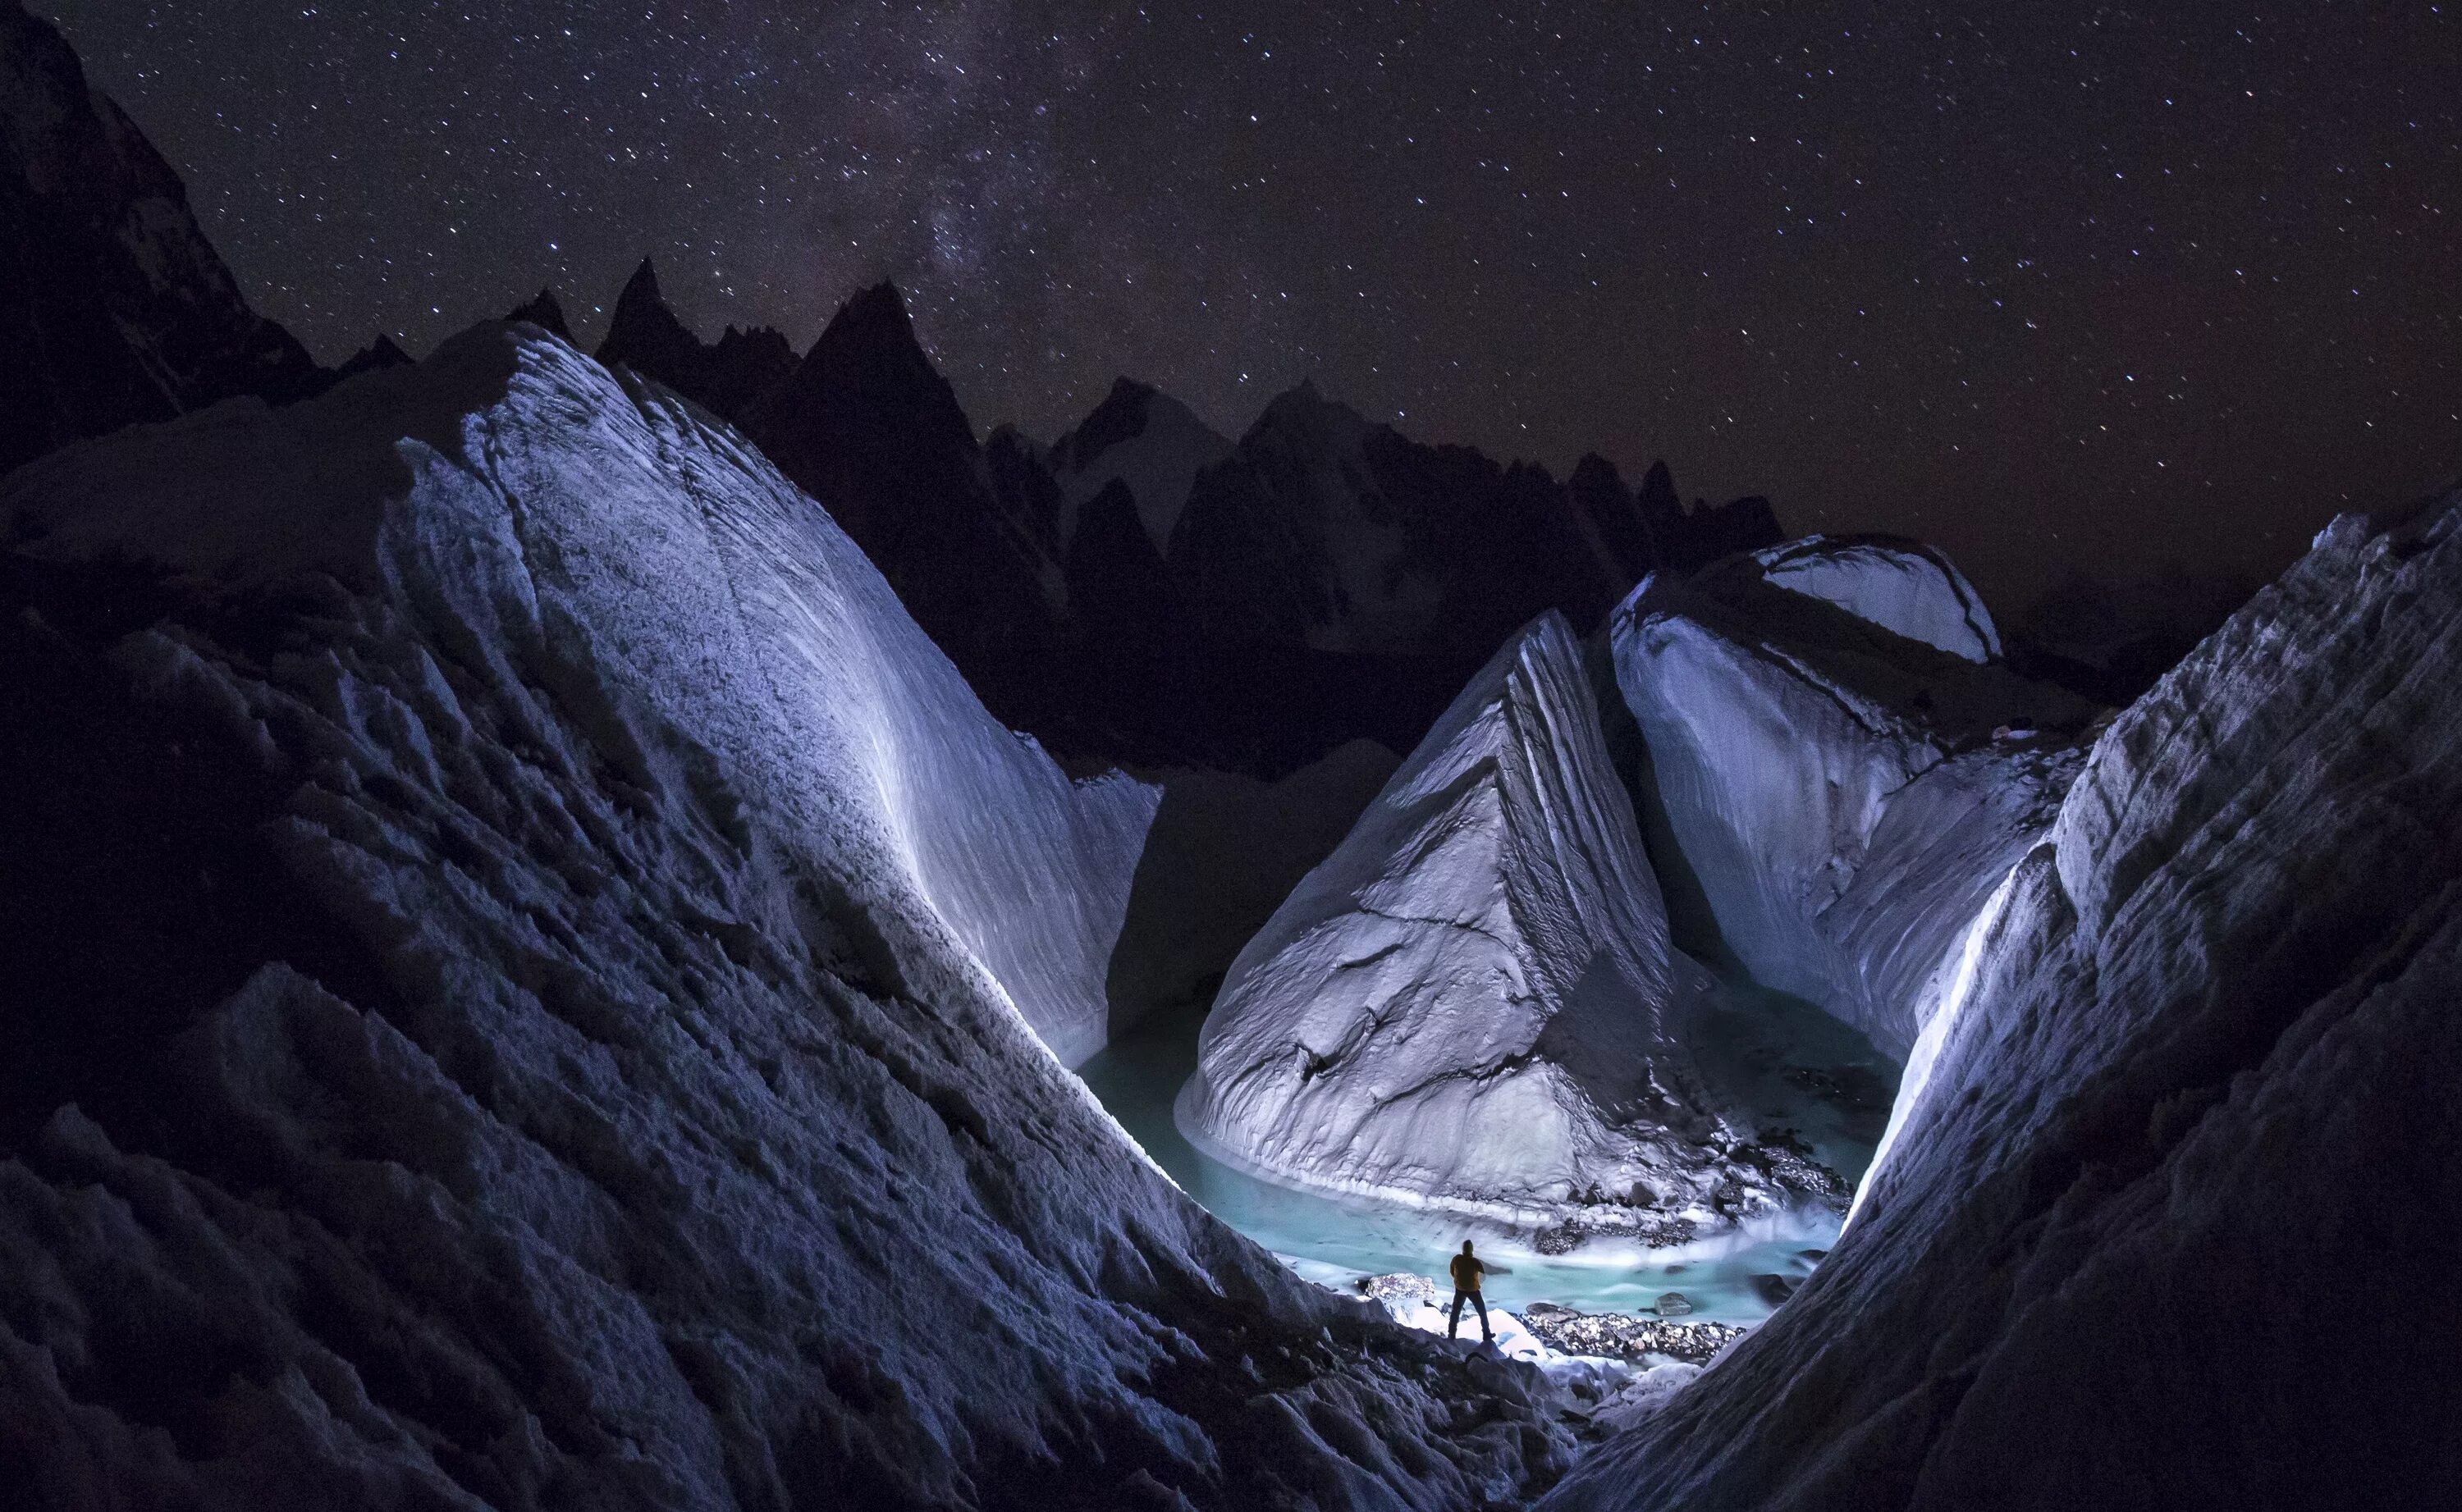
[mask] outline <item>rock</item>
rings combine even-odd
[[[1924,1032],[1860,1208],[1823,1267],[1819,1308],[1787,1307],[1661,1414],[1587,1459],[1544,1504],[1552,1512],[1826,1505],[2267,1507],[2437,1505],[2462,1499],[2450,1255],[2462,1124],[2451,1089],[2462,1075],[2462,497],[2386,525],[2345,517],[2104,732],[2043,840],[2014,866],[1969,934],[1957,986]],[[2282,1300],[2347,1289],[2365,1276],[2365,1302],[2286,1341]],[[2110,1339],[2115,1319],[2145,1335]]]
[[[1662,1317],[1687,1315],[1694,1311],[1694,1306],[1688,1297],[1677,1291],[1671,1291],[1660,1295],[1655,1304],[1655,1311]]]
[[[1312,871],[1236,961],[1201,1033],[1198,1070],[1176,1105],[1181,1131],[1221,1159],[1285,1182],[1587,1226],[1722,1223],[1712,1202],[1724,1189],[1735,1211],[1777,1205],[1759,1170],[1720,1153],[1742,1142],[1701,1083],[1681,1033],[1709,978],[1673,949],[1627,796],[1608,761],[1579,649],[1561,616],[1546,615],[1501,650],[1399,770],[1333,855]],[[1660,1197],[1654,1211],[1618,1202],[1637,1187]]]
[[[1793,1294],[1798,1285],[1793,1279],[1774,1273],[1760,1273],[1748,1276],[1748,1283],[1760,1300],[1772,1308],[1776,1308],[1787,1301]]]
[[[1524,1325],[1550,1348],[1566,1353],[1639,1360],[1648,1355],[1663,1355],[1695,1364],[1705,1363],[1749,1331],[1740,1327],[1716,1323],[1674,1324],[1651,1317],[1615,1313],[1583,1313],[1567,1310],[1540,1317],[1523,1314]]]

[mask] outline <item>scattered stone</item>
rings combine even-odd
[[[1561,1224],[1542,1230],[1534,1236],[1533,1246],[1542,1255],[1560,1255],[1569,1252],[1580,1245],[1587,1235],[1569,1224]]]
[[[1434,1281],[1422,1275],[1396,1272],[1360,1278],[1355,1285],[1368,1299],[1389,1305],[1392,1301],[1436,1303],[1437,1288]]]
[[[1741,1327],[1710,1322],[1676,1324],[1643,1315],[1613,1313],[1587,1314],[1557,1307],[1543,1314],[1532,1309],[1522,1313],[1525,1327],[1550,1348],[1566,1353],[1636,1360],[1655,1354],[1693,1364],[1703,1364],[1747,1331]]]
[[[1679,1291],[1671,1291],[1661,1295],[1656,1301],[1655,1310],[1660,1316],[1677,1316],[1691,1313],[1695,1310],[1689,1298]]]

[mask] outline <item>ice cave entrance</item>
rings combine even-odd
[[[1196,1067],[1200,1013],[1158,1011],[1083,1065],[1079,1073],[1111,1113],[1196,1201],[1310,1279],[1339,1286],[1360,1276],[1399,1271],[1441,1277],[1446,1257],[1466,1237],[1513,1272],[1495,1279],[1488,1300],[1510,1309],[1542,1299],[1587,1311],[1648,1311],[1666,1291],[1681,1291],[1694,1305],[1693,1318],[1741,1323],[1765,1317],[1775,1305],[1768,1276],[1799,1284],[1840,1233],[1838,1214],[1804,1210],[1677,1249],[1651,1251],[1593,1240],[1566,1255],[1546,1256],[1530,1247],[1531,1234],[1486,1226],[1455,1214],[1277,1185],[1228,1166],[1196,1150],[1173,1125],[1172,1100]],[[1726,1002],[1700,1049],[1703,1066],[1770,1127],[1793,1127],[1836,1171],[1860,1182],[1884,1129],[1902,1068],[1854,1030],[1802,1001],[1731,980]]]

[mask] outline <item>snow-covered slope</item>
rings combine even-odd
[[[0,944],[0,1467],[34,1505],[656,1507],[1450,1506],[1513,1499],[1561,1467],[1562,1437],[1518,1387],[1478,1402],[1426,1344],[1294,1280],[1174,1191],[1029,1033],[1011,1004],[1066,1030],[1099,967],[1152,793],[1117,778],[1077,788],[983,715],[835,525],[701,410],[617,378],[531,327],[496,327],[283,412],[227,408],[65,450],[0,484],[0,818],[11,924]]]
[[[1052,470],[1064,495],[1060,532],[1064,543],[1073,536],[1078,512],[1114,479],[1122,482],[1134,500],[1139,519],[1158,553],[1167,547],[1197,474],[1224,460],[1232,453],[1232,442],[1212,429],[1178,400],[1152,387],[1121,377],[1098,408],[1051,448]]]
[[[1333,855],[1312,871],[1236,961],[1201,1033],[1199,1066],[1176,1110],[1182,1131],[1227,1161],[1285,1181],[1453,1205],[1524,1221],[1581,1215],[1581,1225],[1668,1233],[1686,1224],[1709,1225],[1775,1202],[1760,1177],[1727,1154],[1740,1140],[1705,1092],[1683,1035],[1709,979],[1674,950],[1628,798],[1608,757],[1578,644],[1561,616],[1548,614],[1504,647],[1401,767]]]
[[[1910,628],[1967,624],[1950,572],[1929,572],[1930,599],[1909,592],[1910,562],[1929,566],[1932,556],[1810,542],[1728,561],[1687,582],[1661,575],[1647,581],[1610,618],[1616,681],[1645,748],[1640,780],[1656,860],[1684,928],[1735,958],[1758,983],[1817,1003],[1903,1055],[1927,1019],[1959,934],[2009,866],[2040,835],[2077,764],[2075,755],[2036,730],[2079,726],[2090,711],[2078,699],[1961,654],[1984,644],[1980,634],[1947,651],[1841,607],[1868,607]]]
[[[1555,1509],[2288,1507],[2445,1506],[2462,1496],[2462,1378],[2451,1369],[2453,1229],[2462,1206],[2462,500],[2449,500],[2389,532],[2347,517],[2103,734],[2044,841],[2014,867],[1919,1077],[1909,1077],[1892,1140],[1842,1243],[1785,1309],[1637,1434],[1609,1444],[1546,1504]]]

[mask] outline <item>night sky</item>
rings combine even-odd
[[[1565,464],[1597,448],[1633,475],[1663,454],[1686,494],[1768,493],[1793,529],[1898,529],[1944,543],[2007,611],[2064,570],[2135,576],[2164,560],[2270,574],[2337,508],[2400,502],[2462,471],[2462,32],[2449,5],[2174,5],[2144,11],[2047,0],[1972,5],[1241,5],[869,4],[778,0],[346,5],[36,0],[185,177],[203,221],[257,302],[331,362],[384,330],[416,351],[552,283],[588,341],[642,253],[688,323],[775,323],[802,345],[853,287],[890,274],[981,429],[1006,418],[1047,439],[1091,406],[1120,371],[1161,384],[1230,434],[1301,375],[1414,435]]]

